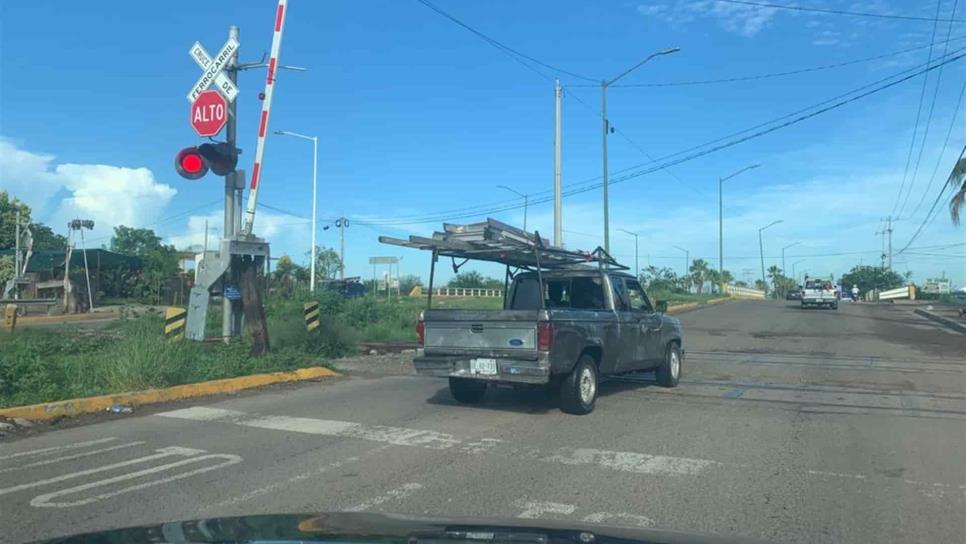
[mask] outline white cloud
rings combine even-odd
[[[56,164],[54,155],[23,150],[8,140],[0,140],[0,190],[8,191],[39,211],[36,215],[56,229],[74,218],[94,219],[96,227],[92,237],[109,234],[114,225],[142,226],[153,221],[177,193],[173,187],[157,181],[151,171],[146,168],[132,168],[99,164]]]
[[[754,6],[724,3],[713,0],[660,0],[643,4],[639,4],[636,9],[643,16],[673,25],[682,25],[693,21],[700,17],[710,17],[716,20],[721,28],[727,31],[748,37],[756,35],[770,22],[778,10]]]
[[[255,234],[259,237],[269,240],[273,246],[283,248],[304,246],[308,251],[308,246],[302,243],[310,238],[309,221],[288,215],[271,213],[261,210],[257,213],[254,228]],[[177,231],[178,233],[164,237],[164,242],[173,245],[179,249],[200,249],[204,247],[206,221],[208,228],[208,250],[218,249],[223,231],[223,213],[220,209],[204,215],[189,215],[184,228]],[[292,256],[297,260],[302,257],[300,253]],[[297,246],[292,242],[299,242]]]

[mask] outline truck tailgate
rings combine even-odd
[[[502,352],[507,356],[535,354],[537,347],[537,322],[540,316],[540,310],[428,310],[424,316],[425,337],[424,348],[428,352],[452,353],[485,352]]]

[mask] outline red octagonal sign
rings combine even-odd
[[[220,132],[227,122],[228,110],[226,101],[217,90],[208,90],[201,93],[191,106],[190,119],[191,124],[199,136],[206,137],[213,136]]]

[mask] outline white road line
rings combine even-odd
[[[59,482],[113,469],[163,458],[175,455],[192,457],[205,452],[202,450],[179,447],[175,447],[159,448],[155,454],[85,470],[71,473],[55,477],[23,484],[7,488],[0,489],[0,495],[4,495],[10,493],[22,490]]]
[[[201,473],[236,464],[243,460],[240,456],[229,454],[211,454],[190,458],[129,473],[53,492],[40,495],[31,500],[30,504],[35,507],[51,507],[62,508],[82,505],[113,497],[118,495],[185,478]],[[72,502],[50,502],[54,498],[139,477],[190,464],[195,464],[208,459],[224,459],[221,463],[196,469],[164,478],[157,479]]]
[[[136,441],[134,442],[93,450],[36,462],[14,467],[0,469],[0,473],[23,470],[22,469],[51,464],[89,456],[126,448],[145,444],[145,441]]]
[[[233,505],[253,499],[260,496],[286,488],[292,484],[320,475],[331,470],[341,468],[344,464],[357,461],[359,457],[349,457],[344,460],[335,462],[317,469],[299,474],[282,481],[277,481],[271,484],[253,490],[241,495],[227,499],[218,503],[203,506],[201,510],[217,510],[224,507]]]
[[[812,470],[808,470],[807,473],[813,475],[831,476],[835,477],[856,479],[863,480],[867,479],[867,475],[856,474],[840,473],[828,471]]]
[[[408,446],[415,446],[433,449],[447,449],[462,443],[448,433],[406,428],[369,425],[343,421],[287,416],[251,416],[243,412],[201,407],[194,407],[185,409],[155,414],[164,417],[203,421],[231,420],[232,423],[250,427],[318,435],[357,438],[371,441]]]
[[[248,414],[238,411],[206,407],[203,405],[154,414],[158,416],[181,419],[186,419],[200,421],[212,421],[224,419],[230,419],[247,417]]]
[[[301,473],[281,481],[276,481],[270,484],[253,490],[238,496],[227,499],[218,503],[203,506],[202,510],[206,511],[217,510],[256,498],[263,495],[287,488],[291,485],[323,474],[329,471],[340,468],[349,463],[353,463],[390,447],[386,445],[368,450],[359,456],[352,456],[312,470]]]
[[[61,446],[50,447],[2,456],[0,456],[0,460],[9,459],[33,455],[44,455],[60,451],[85,447],[104,443],[116,440],[119,440],[115,437],[110,437],[108,438],[98,439]]]
[[[513,502],[513,506],[524,510],[516,517],[526,519],[537,519],[541,517],[545,514],[572,515],[576,509],[575,505],[544,501],[526,501],[521,499]]]
[[[626,513],[616,513],[598,512],[584,517],[582,521],[593,523],[607,523],[611,525],[623,525],[641,527],[653,527],[655,524],[654,520],[644,516]]]
[[[619,471],[646,474],[685,475],[694,475],[711,466],[722,464],[712,460],[653,455],[631,452],[612,451],[586,448],[562,449],[555,454],[541,460],[571,465],[591,464]]]
[[[406,498],[422,488],[423,486],[417,483],[406,483],[399,487],[388,491],[381,495],[367,500],[354,507],[348,508],[344,511],[351,512],[360,512],[368,510],[373,507],[392,500]]]

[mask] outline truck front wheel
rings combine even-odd
[[[486,390],[486,383],[482,381],[470,379],[456,378],[451,377],[449,380],[449,390],[454,399],[459,402],[469,404],[478,403],[484,395]]]
[[[676,387],[679,382],[682,366],[682,361],[680,349],[676,343],[672,343],[667,346],[664,363],[657,368],[656,375],[658,384],[664,387]]]
[[[560,406],[562,411],[570,414],[583,415],[592,412],[595,406],[598,386],[598,375],[596,363],[591,355],[583,353],[572,370],[562,381],[560,387]]]

